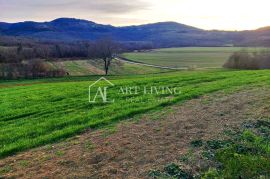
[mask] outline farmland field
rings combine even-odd
[[[164,66],[173,67],[196,67],[200,68],[211,67],[215,67],[220,68],[233,52],[235,52],[244,49],[251,52],[257,51],[264,50],[264,48],[253,48],[231,47],[189,47],[185,48],[176,48],[160,49],[154,50],[147,52],[142,52],[126,53],[122,56],[133,61],[141,62],[149,64]]]
[[[74,78],[69,80],[60,78],[48,80],[0,82],[0,107],[1,111],[0,118],[0,157],[4,157],[27,149],[52,143],[73,136],[90,128],[94,129],[104,127],[114,123],[118,121],[130,118],[139,114],[158,109],[171,104],[182,102],[186,100],[198,97],[205,94],[221,90],[230,90],[251,85],[264,85],[269,83],[269,70],[255,71],[237,71],[215,70],[208,70],[206,71],[193,71],[173,72],[161,74],[130,76],[112,76],[107,78],[116,86],[109,91],[110,97],[115,99],[115,103],[105,103],[91,104],[88,100],[88,93],[89,85],[93,84],[99,77],[82,77]],[[119,95],[118,87],[123,86],[140,86],[138,87],[165,86],[176,87],[180,88],[181,93],[173,94],[158,94],[134,95],[132,102],[126,100],[130,95]],[[101,82],[101,86],[106,85],[105,82]],[[97,86],[92,89],[97,89]]]
[[[72,76],[77,76],[98,75],[104,75],[104,65],[102,60],[69,60],[71,61],[53,62],[47,62],[49,63],[53,66],[58,68],[62,68],[66,71]],[[111,64],[109,74],[112,75],[126,75],[143,74],[147,74],[165,72],[169,70],[143,66],[134,64],[123,63],[115,60],[113,60]]]
[[[49,65],[54,69],[62,69],[69,73],[70,76],[78,76],[99,75],[104,75],[104,64],[103,60],[83,59],[66,59],[64,60],[60,59],[53,61],[42,59]],[[110,67],[109,75],[131,75],[144,74],[148,74],[164,72],[168,72],[169,70],[150,67],[133,64],[125,63],[116,60],[112,60]],[[10,47],[0,46],[0,52],[6,51],[4,50],[6,49],[15,49],[16,51],[16,47]],[[2,68],[2,64],[0,64],[0,69]]]

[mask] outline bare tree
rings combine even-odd
[[[109,71],[109,68],[111,64],[112,59],[113,59],[116,54],[118,50],[118,45],[110,39],[101,39],[97,41],[94,48],[94,57],[97,58],[102,59],[104,62],[104,70],[106,75],[108,75]]]

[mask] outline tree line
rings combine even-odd
[[[85,43],[63,44],[40,44],[33,46],[28,47],[21,44],[17,44],[19,45],[15,47],[1,47],[0,50],[0,63],[18,63],[23,61],[27,61],[33,59],[45,59],[49,61],[56,61],[60,59],[63,60],[71,59],[76,58],[84,59],[85,58],[91,59],[96,57],[99,56],[100,50],[99,46],[104,46],[103,44],[101,45],[101,40],[100,42],[92,43]],[[110,41],[107,42],[111,43]]]
[[[45,62],[52,61],[60,61],[81,59],[98,60],[103,60],[104,64],[104,70],[107,76],[109,70],[110,64],[115,55],[121,51],[123,51],[123,47],[119,44],[110,39],[101,39],[94,42],[83,42],[63,43],[59,42],[37,43],[33,41],[28,41],[26,44],[23,40],[24,44],[19,42],[15,47],[13,43],[12,46],[0,46],[0,78],[10,79],[19,78],[25,78],[48,77],[57,77],[70,74],[62,69],[54,69],[56,68],[51,66]]]

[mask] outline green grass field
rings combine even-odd
[[[200,68],[211,67],[215,67],[220,68],[225,62],[233,52],[245,49],[251,52],[264,49],[265,48],[253,48],[231,47],[190,47],[186,48],[177,48],[159,49],[148,52],[142,52],[126,53],[122,56],[128,59],[149,64],[172,67],[196,67]]]
[[[62,68],[66,71],[72,76],[77,76],[98,75],[104,75],[104,65],[102,60],[73,60],[69,61],[52,62],[48,62],[48,63],[56,68]],[[167,72],[168,70],[150,67],[133,64],[124,63],[114,60],[113,60],[110,67],[109,74],[112,75],[124,75],[145,74],[149,74],[154,73]]]
[[[38,80],[5,81],[0,83],[0,107],[1,111],[0,118],[0,157],[4,157],[27,149],[52,143],[75,135],[89,128],[98,128],[107,126],[118,121],[130,118],[136,115],[159,109],[165,106],[185,101],[189,99],[196,98],[202,95],[220,90],[231,90],[249,85],[260,85],[269,83],[269,76],[270,72],[266,70],[260,71],[238,71],[211,70],[207,71],[192,71],[174,72],[159,74],[131,76],[114,76],[108,77],[115,86],[109,92],[109,97],[115,99],[115,103],[104,103],[92,104],[88,102],[88,91],[89,87],[99,76],[85,77],[64,78]],[[175,94],[119,95],[119,86],[136,86],[143,87],[160,86],[179,87],[182,94]],[[133,102],[127,101],[126,97],[133,97]],[[104,85],[104,82],[99,85]]]

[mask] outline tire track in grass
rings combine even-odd
[[[11,134],[0,135],[2,140],[1,147],[0,156],[4,156],[23,150],[30,148],[59,140],[75,134],[81,132],[87,128],[97,128],[138,114],[144,113],[148,111],[156,109],[160,107],[169,105],[186,100],[190,99],[209,93],[220,90],[233,88],[234,87],[252,83],[257,83],[260,81],[262,82],[269,79],[263,72],[258,74],[254,73],[239,73],[241,74],[246,74],[237,78],[237,79],[233,77],[234,73],[227,75],[230,77],[225,77],[221,79],[212,79],[212,81],[208,79],[200,83],[196,83],[195,80],[191,83],[186,83],[186,86],[183,87],[184,96],[183,94],[172,101],[167,103],[151,103],[144,105],[138,104],[132,105],[128,105],[124,106],[121,104],[113,106],[106,111],[101,114],[97,107],[95,113],[84,114],[84,119],[74,120],[76,117],[75,113],[69,114],[66,119],[66,116],[57,119],[53,118],[49,120],[55,123],[54,125],[50,125],[50,123],[41,123],[41,121],[37,124],[28,123],[30,128],[26,128],[26,125],[24,130],[18,130],[17,134],[13,132],[13,136],[8,136]],[[113,115],[115,111],[120,111],[115,116]],[[35,131],[31,133],[27,133],[27,131],[31,131]],[[251,75],[252,75],[252,78],[246,78]],[[56,136],[51,136],[52,132]],[[163,80],[166,82],[166,79]]]
[[[183,86],[188,85],[195,83],[200,83],[211,80],[217,80],[225,78],[226,77],[210,77],[212,78],[205,79],[195,78],[191,79],[187,79],[181,80],[181,82],[176,84]],[[5,113],[1,115],[0,116],[1,117],[0,121],[8,121],[10,119],[16,119],[16,116],[19,120],[20,116],[20,115],[17,116],[9,115]],[[39,115],[43,113],[39,113],[40,109],[37,108],[40,107],[40,104],[36,104],[37,103],[42,102],[44,101],[34,101],[35,103],[35,106],[31,107],[34,109],[30,109],[31,113],[35,113]],[[54,103],[55,108],[62,110],[61,105],[55,104]],[[19,111],[14,111],[14,110],[9,113],[13,114],[17,114],[21,113],[19,109]],[[152,82],[155,83],[153,84],[163,82],[161,81]],[[69,98],[69,96],[65,95],[65,98]],[[48,113],[51,113],[55,111],[53,111],[48,111]],[[174,83],[173,79],[172,81],[171,79],[171,83]],[[175,82],[179,82],[179,80],[175,80]],[[44,110],[43,104],[41,107]],[[15,98],[11,100],[12,101],[16,100],[15,99]],[[26,111],[22,113],[29,113]],[[36,110],[37,111],[33,112],[35,108]],[[48,88],[45,88],[45,92],[47,89]],[[80,97],[79,95],[76,96]],[[45,101],[46,103],[47,101],[47,100]],[[168,79],[164,80],[165,81]],[[44,98],[46,99],[45,96]],[[68,102],[70,101],[65,101]],[[143,84],[145,84],[144,82]],[[137,85],[139,85],[138,83]],[[65,106],[65,103],[64,104]]]

